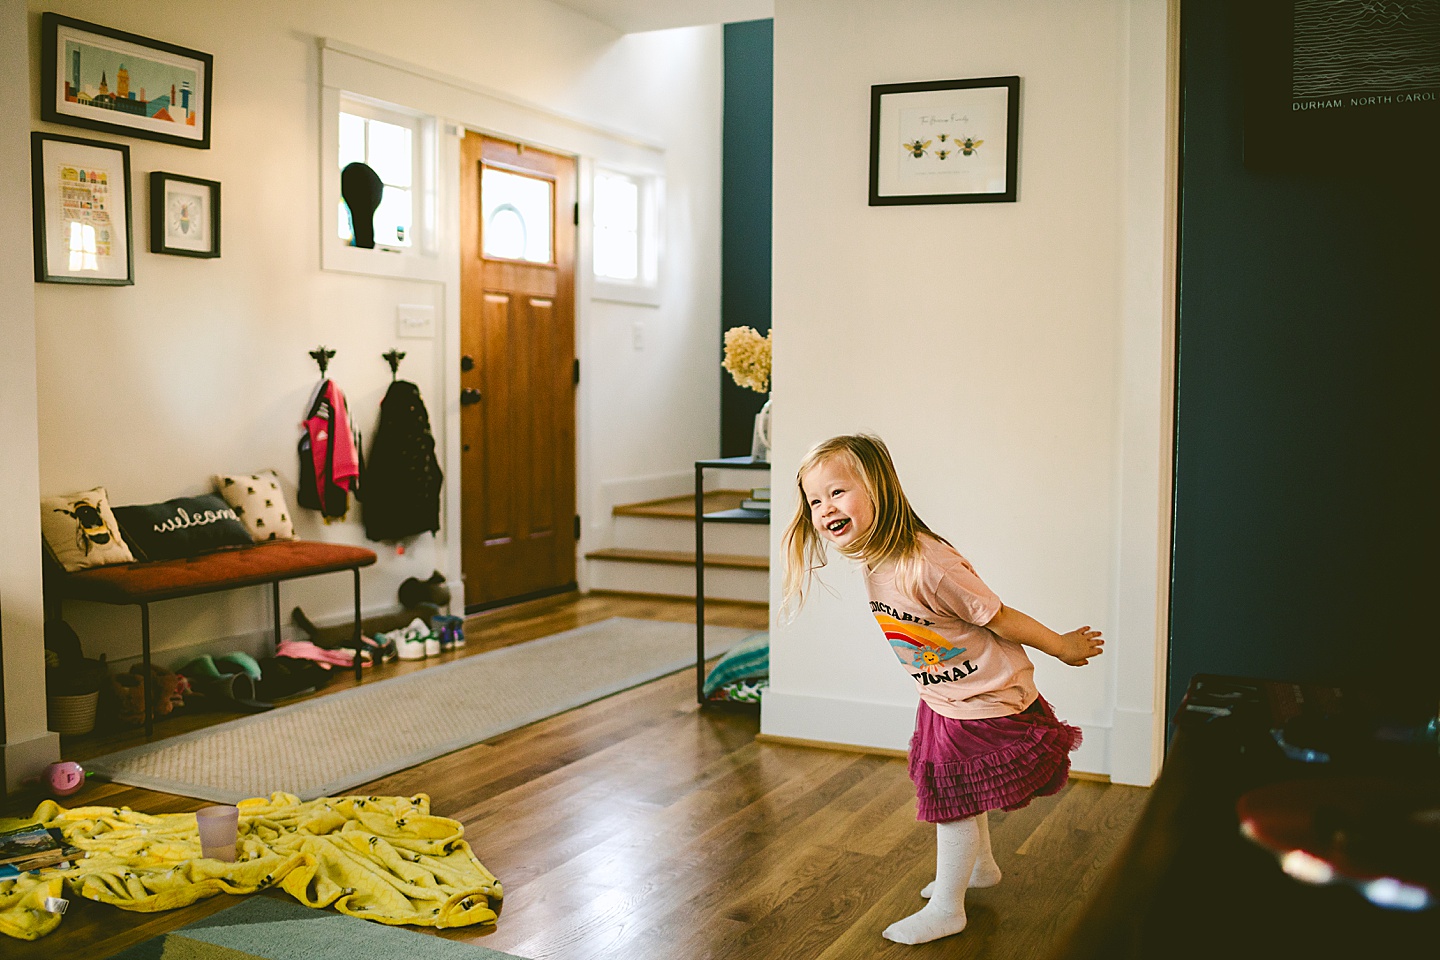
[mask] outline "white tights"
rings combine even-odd
[[[936,879],[921,893],[930,899],[923,909],[889,926],[882,934],[886,939],[905,944],[923,943],[961,932],[967,923],[964,905],[965,892],[969,886],[987,886],[999,882],[1000,874],[989,847],[989,830],[985,815],[936,824],[937,852]]]
[[[991,845],[988,821],[988,813],[982,812],[976,816],[981,838],[981,846],[967,886],[970,890],[995,886],[1002,880],[1002,874],[994,857]],[[921,896],[928,899],[932,896],[935,885],[933,880],[922,889]]]

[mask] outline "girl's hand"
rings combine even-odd
[[[1100,631],[1085,626],[1064,634],[1060,635],[1061,649],[1053,655],[1070,666],[1082,666],[1087,664],[1090,658],[1100,655],[1103,651],[1104,642]]]

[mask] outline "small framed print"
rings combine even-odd
[[[869,206],[884,205],[993,202],[1015,202],[1017,194],[1019,76],[872,85]]]
[[[152,172],[150,176],[150,252],[201,258],[215,258],[220,256],[220,183],[166,172]]]
[[[32,184],[35,281],[42,282],[112,285],[134,284],[131,218],[129,150],[126,145],[32,132]]]
[[[210,54],[46,11],[42,16],[41,120],[203,149],[210,147],[213,58]]]

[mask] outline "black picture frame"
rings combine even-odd
[[[210,147],[213,79],[213,56],[203,52],[48,12],[42,15],[41,119],[45,121],[201,149]]]
[[[168,172],[154,171],[149,176],[150,252],[197,258],[218,258],[221,254],[221,186],[218,182]]]
[[[882,84],[871,86],[869,206],[955,203],[1013,202],[1017,200],[1018,143],[1020,78],[1016,76]]]
[[[132,285],[134,281],[134,258],[129,147],[123,144],[36,132],[32,132],[32,197],[35,282],[107,285]]]

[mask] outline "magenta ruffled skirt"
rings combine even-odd
[[[1036,797],[1056,794],[1067,782],[1070,765],[1069,754],[1081,744],[1081,729],[1057,720],[1049,703],[1039,696],[1023,713],[997,718],[958,720],[936,714],[924,700],[920,702],[909,754],[909,774],[918,791],[918,820],[936,823],[971,817],[989,810],[1013,810],[1023,807]]]

